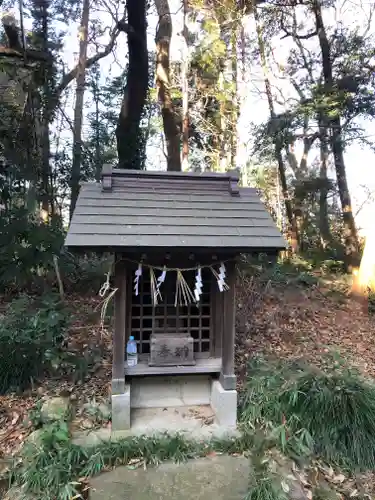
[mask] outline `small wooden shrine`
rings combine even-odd
[[[131,171],[116,169],[104,166],[101,183],[86,183],[82,185],[66,240],[66,246],[76,249],[112,252],[115,256],[111,286],[114,291],[115,319],[113,346],[112,404],[115,396],[126,394],[125,379],[150,375],[208,374],[218,380],[223,391],[235,391],[236,381],[234,370],[236,258],[242,253],[270,252],[274,254],[285,246],[285,242],[259,198],[255,189],[239,187],[237,173],[181,173],[158,171]],[[129,368],[126,363],[125,346],[130,335],[134,336],[138,349],[138,364]]]

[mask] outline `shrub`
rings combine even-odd
[[[18,388],[23,389],[29,384],[31,380],[41,375],[51,367],[51,361],[64,340],[64,332],[67,326],[67,312],[57,300],[53,297],[37,299],[32,299],[26,295],[11,302],[7,308],[0,324],[0,392],[4,392],[12,388]]]
[[[336,366],[327,371],[322,371],[297,362],[269,363],[257,359],[250,367],[247,389],[242,405],[242,419],[247,422],[269,422],[276,426],[285,425],[288,434],[293,435],[305,429],[312,438],[315,452],[325,459],[353,469],[375,469],[375,386],[364,380],[355,372]]]
[[[48,224],[31,215],[26,208],[17,207],[10,211],[0,214],[0,222],[2,229],[0,233],[0,290],[7,293],[12,292],[16,293],[23,290],[34,291],[44,290],[46,270],[53,269],[53,255],[58,254],[64,239],[64,233],[58,219],[54,219]]]
[[[312,273],[313,269],[310,263],[300,257],[296,256],[283,260],[279,259],[278,261],[274,258],[263,254],[256,256],[243,256],[242,268],[244,275],[249,275],[259,282],[264,284],[270,282],[273,286],[282,285],[288,285],[293,284],[305,286],[315,285],[318,281],[317,277]]]
[[[79,293],[97,293],[105,280],[105,275],[111,268],[114,258],[110,255],[97,255],[93,253],[89,255],[75,255],[63,250],[60,255],[59,260],[59,265],[65,291]],[[51,273],[53,277],[51,281],[56,279],[54,269]]]

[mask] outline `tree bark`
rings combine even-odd
[[[189,166],[188,158],[189,152],[189,87],[188,83],[189,69],[189,44],[187,23],[188,7],[188,0],[183,0],[183,27],[184,49],[184,57],[182,63],[182,72],[181,76],[182,82],[182,159],[181,166],[183,171],[187,171]]]
[[[86,75],[87,52],[88,44],[88,31],[90,4],[89,0],[83,0],[81,23],[79,35],[80,40],[79,45],[79,52],[78,71],[76,80],[77,84],[76,91],[76,99],[74,113],[73,138],[73,156],[71,178],[71,186],[70,217],[72,217],[76,204],[79,192],[79,187],[81,168],[82,146],[82,132],[83,110]]]
[[[167,170],[172,171],[181,171],[180,144],[180,131],[171,95],[170,68],[170,45],[172,34],[172,21],[169,7],[168,0],[154,0],[159,18],[155,41],[156,43],[156,83],[158,94],[158,98],[161,105],[164,132],[166,141],[167,153]]]
[[[326,182],[328,181],[327,173],[328,173],[329,150],[328,145],[327,128],[323,117],[319,117],[320,152],[320,178],[323,182],[319,196],[319,223],[321,243],[324,250],[330,244],[332,240],[329,223],[328,214],[328,204],[327,199],[328,191]]]
[[[127,32],[128,38],[128,57],[129,59],[127,80],[116,130],[117,146],[120,168],[139,169],[143,168],[144,161],[145,145],[142,137],[140,125],[147,97],[148,87],[148,59],[146,29],[147,28],[146,15],[146,0],[127,0],[126,4],[128,15],[128,25],[123,22],[119,23],[119,28]]]
[[[35,107],[41,109],[40,120],[35,126],[39,129],[37,133],[38,151],[37,156],[40,162],[40,166],[36,169],[40,171],[40,194],[39,199],[41,206],[41,215],[44,221],[48,221],[50,215],[54,214],[54,200],[52,182],[52,170],[50,162],[50,131],[49,126],[52,119],[53,110],[51,106],[50,100],[53,90],[51,87],[51,66],[49,61],[41,61],[41,67],[43,74],[43,80],[42,89],[38,96],[38,102]],[[33,8],[36,14],[38,22],[38,31],[37,35],[42,53],[48,54],[49,50],[49,18],[48,7],[49,5],[47,0],[37,1],[33,0]]]
[[[338,115],[333,117],[326,116],[326,119],[331,129],[331,141],[339,193],[341,203],[344,226],[345,247],[348,266],[353,266],[355,267],[359,265],[359,247],[358,236],[353,213],[350,194],[347,181],[346,170],[344,156],[344,147],[342,137],[342,131],[340,118]],[[334,92],[334,86],[331,55],[330,45],[325,28],[323,20],[321,6],[319,0],[313,0],[312,4],[312,8],[315,18],[315,23],[321,52],[324,82],[326,95],[328,96]]]
[[[277,135],[275,136],[274,142],[275,154],[278,165],[279,174],[288,222],[289,228],[291,247],[294,253],[298,251],[299,243],[298,228],[296,219],[294,214],[291,200],[289,194],[286,177],[286,170],[282,155],[282,145]],[[254,6],[253,10],[256,26],[257,35],[259,50],[261,64],[263,72],[267,98],[270,112],[271,121],[275,121],[276,117],[273,100],[271,85],[268,73],[267,63],[263,38],[260,22],[256,7]]]

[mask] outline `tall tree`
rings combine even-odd
[[[127,32],[128,40],[128,68],[127,79],[117,126],[116,133],[119,164],[121,168],[141,169],[144,163],[145,146],[140,127],[148,92],[148,65],[146,7],[146,0],[127,0],[126,5],[128,16],[128,22],[122,21],[117,25],[119,29]]]
[[[187,24],[188,14],[189,9],[188,0],[183,0],[183,29],[182,31],[184,42],[183,58],[181,71],[182,89],[182,160],[181,162],[182,170],[187,171],[189,166],[188,158],[189,152],[189,32]]]
[[[76,78],[76,97],[74,113],[73,134],[73,156],[71,176],[71,190],[70,217],[71,219],[75,207],[79,192],[79,186],[81,165],[82,149],[82,132],[83,110],[86,75],[87,52],[88,44],[88,34],[90,7],[90,0],[83,0],[81,22],[79,32],[79,51],[78,70]]]
[[[358,237],[347,179],[345,162],[344,157],[344,148],[340,115],[336,113],[332,114],[325,113],[327,121],[331,130],[331,141],[338,187],[342,210],[344,225],[346,247],[346,251],[349,262],[352,266],[359,266],[359,248]],[[323,20],[322,9],[321,4],[319,0],[312,0],[311,8],[315,18],[315,25],[320,47],[324,82],[324,92],[327,98],[334,96],[335,90],[335,83],[333,77],[331,50],[330,44]]]
[[[158,94],[158,99],[160,103],[167,151],[167,169],[171,171],[181,171],[181,162],[180,151],[181,133],[179,124],[181,121],[178,117],[175,110],[171,94],[170,67],[170,45],[172,34],[172,20],[168,0],[155,0],[156,9],[159,17],[155,40],[156,44],[156,83]]]
[[[36,109],[40,108],[40,133],[38,134],[39,142],[40,159],[41,181],[41,188],[40,190],[43,214],[45,218],[54,211],[54,199],[52,191],[52,170],[50,160],[50,124],[53,119],[53,111],[50,104],[56,72],[50,61],[41,63],[39,74],[42,86],[38,96],[35,92],[35,97],[40,102],[35,102]],[[52,48],[53,45],[51,37],[51,16],[49,10],[50,4],[49,0],[33,0],[32,5],[32,11],[34,19],[34,28],[33,33],[34,43],[42,52],[47,54]]]
[[[289,227],[289,231],[292,250],[295,252],[298,250],[299,243],[299,239],[297,223],[288,189],[286,174],[286,169],[282,154],[283,143],[280,138],[280,134],[276,132],[278,128],[276,123],[278,118],[275,112],[274,102],[268,68],[266,54],[265,45],[263,37],[261,22],[258,13],[257,9],[255,5],[253,10],[256,26],[258,44],[260,61],[262,69],[270,115],[271,123],[271,128],[275,131],[273,143],[274,145],[275,156],[277,161],[279,174]]]

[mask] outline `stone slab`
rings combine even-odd
[[[179,406],[202,405],[206,405],[210,404],[211,396],[211,379],[209,375],[193,375],[191,376],[167,376],[151,377],[133,378],[131,384],[131,408],[138,408],[177,407]]]
[[[120,431],[111,431],[108,427],[96,430],[82,431],[75,432],[73,436],[73,442],[78,445],[87,447],[99,444],[104,441],[121,439],[133,436],[154,436],[161,433],[167,433],[170,435],[183,435],[188,439],[199,441],[209,440],[213,438],[220,439],[239,437],[240,433],[236,429],[218,425],[213,418],[213,412],[210,406],[189,406],[189,407],[138,409],[131,409],[131,429]]]
[[[244,457],[235,457],[223,455],[211,458],[192,460],[182,464],[165,463],[155,468],[130,470],[126,467],[121,467],[97,477],[91,481],[92,490],[90,496],[91,500],[222,500],[243,500],[248,490],[249,478],[251,471],[249,460]]]

